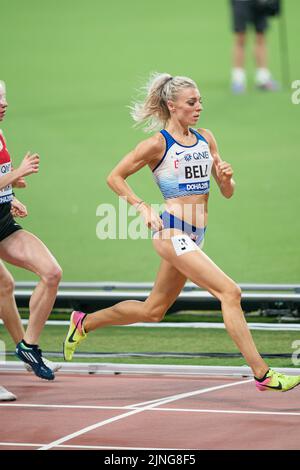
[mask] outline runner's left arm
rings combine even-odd
[[[26,182],[24,177],[22,176],[19,177],[19,178],[12,183],[12,187],[17,188],[26,188],[27,186],[27,182]],[[12,162],[11,168],[12,172],[14,169],[13,164]]]
[[[229,198],[233,195],[235,187],[235,183],[232,177],[233,175],[233,171],[231,165],[227,162],[222,160],[219,153],[217,143],[215,138],[212,132],[206,129],[201,131],[203,135],[209,143],[210,151],[214,161],[212,168],[212,174],[219,187],[221,192],[224,197]]]

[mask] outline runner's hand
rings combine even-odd
[[[233,171],[231,165],[228,163],[224,161],[221,162],[217,164],[217,175],[221,181],[225,181],[224,182],[231,179],[233,175]]]
[[[24,178],[25,177],[20,177],[12,183],[12,187],[17,188],[26,188],[27,186],[27,184]],[[11,169],[12,171],[15,170],[15,169],[12,164]]]
[[[26,188],[27,186],[27,184],[24,177],[20,177],[11,185],[15,188]]]
[[[21,203],[20,201],[15,198],[13,198],[13,200],[11,203],[11,213],[13,217],[18,217],[23,218],[27,216],[28,214],[26,206]]]
[[[147,227],[152,230],[159,231],[163,229],[163,224],[162,220],[156,212],[147,204],[143,202],[138,208],[138,211],[142,216]]]
[[[35,153],[31,155],[28,151],[18,169],[19,172],[21,177],[22,177],[35,173],[37,173],[39,169],[39,155]]]

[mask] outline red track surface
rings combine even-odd
[[[266,392],[262,393],[257,392],[253,382],[248,379],[223,377],[143,375],[82,375],[58,373],[54,382],[43,381],[26,372],[1,373],[0,383],[19,397],[16,402],[0,403],[1,426],[0,431],[0,449],[67,449],[200,449],[300,449],[300,387],[287,393]],[[156,405],[152,400],[159,400]]]

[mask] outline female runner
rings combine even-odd
[[[215,179],[223,196],[227,198],[233,197],[235,185],[231,165],[221,159],[213,132],[206,129],[191,127],[196,125],[202,110],[202,101],[197,85],[191,78],[166,74],[154,74],[148,84],[145,102],[134,104],[131,114],[137,123],[145,123],[150,131],[158,126],[162,129],[146,140],[142,142],[119,162],[109,175],[107,181],[112,190],[136,207],[143,217],[147,226],[153,230],[153,245],[162,260],[153,289],[146,301],[125,301],[88,315],[81,312],[72,312],[69,329],[64,345],[64,355],[66,360],[71,360],[76,347],[89,333],[97,328],[109,325],[121,325],[139,322],[156,322],[162,319],[181,291],[187,279],[211,293],[220,300],[224,321],[227,331],[243,355],[253,372],[257,389],[261,391],[268,390],[286,391],[291,389],[300,383],[300,376],[286,376],[270,369],[258,352],[247,325],[241,306],[241,291],[238,285],[219,268],[201,249],[207,224],[208,202],[211,173]],[[166,209],[160,217],[151,206],[136,195],[125,180],[146,165],[150,168],[165,200]]]
[[[36,375],[44,379],[50,380],[54,379],[53,369],[57,369],[56,365],[43,359],[41,350],[38,346],[38,342],[41,332],[53,306],[62,273],[61,269],[57,262],[46,246],[34,235],[25,230],[14,220],[14,216],[27,216],[26,208],[13,196],[12,185],[24,186],[23,177],[38,172],[39,166],[39,155],[27,153],[18,169],[12,170],[11,159],[2,133],[0,131],[0,315],[8,331],[16,343],[16,354],[25,364],[30,366]],[[18,312],[14,297],[14,282],[11,275],[1,260],[11,264],[28,270],[38,275],[40,280],[31,297],[29,304],[30,315],[26,333],[24,330]],[[0,122],[4,119],[7,107],[5,83],[0,81]]]

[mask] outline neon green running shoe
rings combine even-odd
[[[257,379],[255,376],[255,383],[257,390],[262,391],[276,391],[285,392],[290,390],[294,388],[300,384],[300,376],[291,376],[279,373],[270,369],[269,370],[262,379]]]
[[[63,344],[63,348],[64,358],[67,361],[71,361],[77,345],[87,337],[87,335],[84,330],[83,325],[83,320],[88,315],[78,311],[73,311],[70,318],[70,326],[65,340]]]

